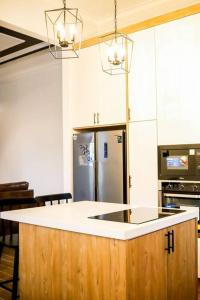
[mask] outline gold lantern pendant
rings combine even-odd
[[[102,70],[106,73],[110,74],[111,75],[124,74],[129,73],[130,69],[132,55],[133,45],[133,41],[128,37],[124,34],[118,32],[117,29],[117,4],[116,0],[114,0],[115,8],[114,20],[115,22],[115,29],[113,33],[108,34],[101,36],[99,42],[101,57]]]
[[[74,8],[66,8],[66,1],[64,0],[63,3],[64,7],[60,9],[57,9],[45,11],[45,17],[46,21],[47,33],[49,45],[49,49],[52,55],[56,58],[79,58],[79,51],[81,47],[82,33],[83,24],[80,16],[78,12],[78,9]]]

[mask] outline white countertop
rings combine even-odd
[[[81,202],[76,202],[65,204],[32,208],[1,212],[0,217],[6,219],[23,223],[64,230],[99,236],[124,240],[135,238],[163,228],[189,220],[194,218],[198,218],[199,214],[198,208],[188,207],[182,207],[186,212],[137,225],[132,224],[108,221],[92,219],[88,219],[88,217],[136,207],[131,205],[107,203],[99,202],[83,201]]]

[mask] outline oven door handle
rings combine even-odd
[[[199,199],[200,199],[200,195],[183,194],[166,193],[164,193],[163,196],[169,197],[184,198]]]

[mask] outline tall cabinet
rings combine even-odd
[[[156,120],[150,121],[140,122],[133,122],[129,124],[129,134],[130,172],[131,179],[130,198],[131,203],[141,205],[153,205],[157,206],[158,202],[158,190],[157,167],[157,137],[156,130],[157,132],[156,124]]]
[[[161,25],[156,28],[156,57],[158,104],[158,144],[191,144],[200,142],[200,108],[199,104],[200,98],[199,77],[200,63],[200,14],[196,14],[188,17]]]
[[[155,28],[149,28],[151,29],[144,30],[131,34],[130,37],[134,42],[131,70],[129,74],[129,97],[130,121],[143,121],[147,120],[156,119],[156,93],[155,58]]]
[[[158,201],[157,168],[157,132],[156,109],[156,88],[155,65],[155,31],[153,27],[151,29],[140,31],[129,36],[134,41],[133,62],[131,67],[131,71],[129,75],[129,162],[130,160],[129,170],[131,182],[130,193],[130,202],[135,204],[150,205],[157,205]]]

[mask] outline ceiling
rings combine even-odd
[[[0,42],[1,40],[0,47],[0,51],[2,51],[14,46],[18,45],[25,42],[25,40],[20,39],[13,36],[8,35],[4,33],[1,33],[0,31]]]
[[[0,0],[0,20],[7,23],[23,29],[44,38],[46,36],[46,32],[44,16],[44,10],[59,8],[63,7],[62,0],[18,0],[16,1]],[[178,9],[196,4],[199,4],[199,0],[117,0],[118,12],[118,26],[119,28],[123,27],[155,17]],[[67,7],[78,7],[84,23],[84,33],[83,37],[84,39],[113,30],[114,0],[67,0]]]
[[[47,44],[42,41],[16,31],[11,30],[7,28],[0,26],[0,64],[2,64],[15,59],[26,55],[34,52],[38,51],[47,47]]]
[[[83,14],[91,18],[94,22],[98,23],[102,23],[106,20],[111,19],[113,19],[114,9],[114,0],[101,0],[97,1],[85,0],[72,0],[67,2],[69,7],[70,6],[74,6],[78,7]],[[151,0],[118,0],[117,3],[117,7],[118,13],[119,15],[128,11],[132,10],[137,9],[142,6],[151,4],[152,3],[158,2],[159,1]],[[53,1],[54,3],[57,2],[61,3],[61,1]],[[51,0],[49,0],[50,3]]]
[[[199,4],[199,0],[117,0],[117,11],[119,27],[126,26],[142,20],[164,14],[168,12],[195,4]],[[67,7],[78,7],[86,26],[91,26],[88,21],[96,25],[99,32],[105,31],[104,32],[112,30],[113,26],[114,12],[114,0],[67,0]],[[62,7],[62,0],[39,0],[41,1],[45,1],[46,7],[51,9],[59,7]]]
[[[5,0],[0,0],[0,27],[0,55],[0,62],[13,59],[13,55],[18,57],[26,55],[28,51],[32,53],[40,48],[48,46],[47,44],[41,41],[47,41],[46,26],[45,24],[44,11],[63,7],[62,0],[19,0],[12,2]],[[199,0],[117,0],[118,24],[118,28],[120,28],[133,24],[189,6],[199,4]],[[77,7],[82,17],[84,25],[83,32],[83,39],[89,38],[109,32],[114,30],[114,0],[67,0],[67,7]],[[27,44],[27,37],[32,38],[33,44]],[[11,31],[9,33],[2,32],[1,28],[6,28]],[[23,33],[20,37],[19,33]],[[2,51],[4,55],[2,59]],[[8,52],[6,53],[6,48]]]

